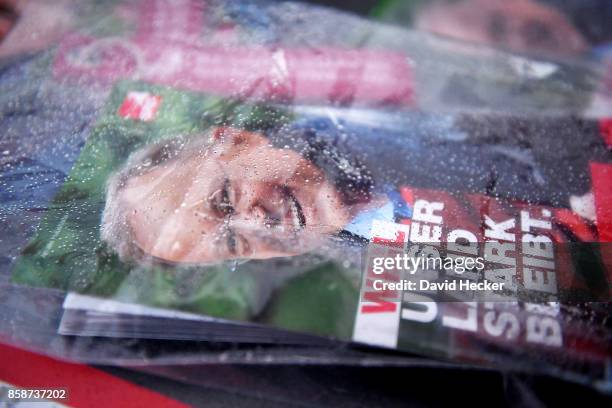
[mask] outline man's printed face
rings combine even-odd
[[[558,55],[575,55],[584,51],[587,45],[584,39],[567,18],[553,7],[534,0],[464,0],[455,2],[439,2],[429,5],[418,15],[415,23],[417,28],[423,30],[465,41],[505,48],[513,51],[537,53],[542,52]]]
[[[349,220],[349,211],[342,203],[338,192],[319,169],[292,150],[271,147],[268,140],[259,134],[233,129],[215,129],[212,136],[213,141],[210,147],[181,152],[176,157],[128,179],[119,196],[138,247],[151,256],[172,262],[202,263],[241,258],[259,259],[298,254],[313,248],[325,234],[332,234],[342,229]]]

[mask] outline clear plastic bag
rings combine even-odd
[[[0,267],[3,285],[2,335],[8,342],[61,357],[87,362],[130,365],[228,362],[402,365],[414,360],[406,354],[356,350],[351,340],[460,364],[467,362],[513,370],[547,373],[607,388],[609,351],[610,249],[610,150],[605,141],[610,107],[601,91],[604,65],[592,60],[535,58],[443,40],[424,33],[387,26],[331,10],[295,3],[212,1],[142,1],[45,4],[60,16],[46,42],[42,23],[33,43],[15,29],[2,46],[0,76],[0,235]],[[560,272],[568,243],[581,244],[590,263],[579,262],[555,280],[556,298],[507,297],[496,305],[449,302],[447,310],[478,314],[476,331],[442,324],[443,316],[399,330],[401,300],[372,302],[393,309],[392,324],[368,322],[361,312],[368,307],[367,249],[379,240],[411,242],[425,201],[445,209],[443,228],[472,228],[485,245],[487,220],[521,220],[546,214]],[[514,241],[530,232],[512,224]],[[512,314],[515,323],[496,324]]]

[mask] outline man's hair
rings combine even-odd
[[[153,257],[147,255],[135,244],[134,235],[119,196],[121,191],[131,177],[145,174],[157,165],[181,158],[197,156],[202,157],[211,144],[211,138],[206,134],[186,136],[182,135],[143,147],[131,154],[124,165],[108,180],[106,188],[106,201],[101,224],[101,238],[124,261],[156,261]],[[341,148],[328,137],[324,137],[311,129],[279,129],[268,133],[268,137],[274,147],[289,148],[296,151],[320,169],[339,192],[344,204],[348,206],[370,201],[373,187],[373,180],[370,173],[357,157],[353,157],[349,152]]]
[[[370,171],[360,158],[350,147],[345,145],[339,136],[337,129],[327,126],[306,126],[282,128],[267,135],[274,147],[285,148],[290,148],[312,163],[324,173],[328,181],[332,183],[340,194],[343,204],[349,206],[361,203],[366,203],[371,200],[374,187],[374,179]]]

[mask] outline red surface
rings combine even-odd
[[[612,164],[591,163],[591,172],[593,191],[595,199],[595,203],[598,233],[600,242],[612,242]],[[606,268],[608,282],[612,282],[612,245],[602,245],[600,250],[603,262]]]
[[[595,199],[595,203],[598,233],[600,242],[612,242],[612,164],[591,163],[591,172],[593,191]]]
[[[603,138],[605,142],[608,147],[612,148],[612,118],[607,118],[609,119],[602,119],[600,122],[600,131]]]
[[[19,387],[28,388],[68,388],[68,399],[57,401],[62,404],[74,407],[87,407],[98,406],[121,407],[186,407],[186,405],[155,392],[139,386],[89,366],[72,363],[64,362],[9,346],[0,344],[0,380]]]

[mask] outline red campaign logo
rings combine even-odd
[[[154,95],[147,92],[143,92],[129,91],[119,109],[117,114],[123,118],[132,119],[147,122],[154,120],[162,100],[162,97],[158,95]]]

